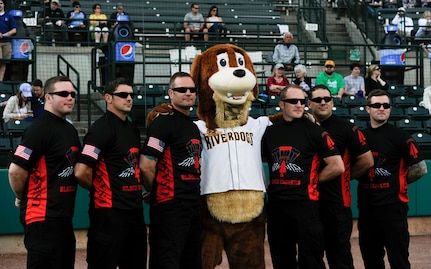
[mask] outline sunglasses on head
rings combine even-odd
[[[176,88],[172,88],[172,90],[178,92],[182,93],[186,93],[188,89],[190,92],[191,93],[196,93],[196,88],[194,87],[178,87]]]
[[[327,103],[331,101],[332,101],[332,97],[328,96],[324,97],[316,97],[309,100],[316,103],[321,103],[323,99],[325,102],[326,103]]]
[[[391,104],[387,103],[375,103],[367,105],[372,108],[378,109],[381,108],[382,105],[384,109],[389,109],[391,106]]]
[[[77,97],[76,96],[76,92],[74,91],[71,92],[67,91],[60,91],[56,92],[51,92],[47,94],[55,95],[65,98],[69,96],[69,95],[73,98]]]
[[[290,98],[286,99],[281,99],[280,101],[295,105],[296,105],[299,101],[301,105],[304,105],[305,103],[305,98],[303,99],[293,98]]]
[[[132,92],[115,92],[110,94],[113,96],[116,96],[121,98],[124,99],[128,98],[129,94],[131,98],[134,98],[135,94]]]

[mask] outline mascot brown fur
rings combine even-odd
[[[258,95],[257,79],[251,59],[243,49],[228,43],[214,46],[195,58],[192,66],[191,75],[195,82],[198,92],[198,117],[204,122],[206,129],[200,126],[201,133],[203,133],[204,146],[214,137],[215,142],[226,129],[243,126],[249,121],[248,112],[252,102]],[[240,187],[220,192],[209,193],[204,190],[203,233],[202,251],[203,269],[213,268],[222,261],[222,249],[226,251],[229,262],[231,268],[264,268],[264,245],[265,229],[264,202],[264,192],[260,190],[246,189]],[[207,164],[204,160],[203,166],[208,165],[214,166],[218,169],[229,169],[224,156],[220,156],[218,163]],[[205,186],[207,180],[218,180],[213,177],[207,177],[203,172],[202,179]],[[247,159],[250,152],[244,150],[239,157]],[[238,168],[245,176],[258,177],[260,175],[252,175]],[[260,140],[256,139],[254,142],[260,147]],[[207,148],[208,155],[213,154]]]
[[[265,224],[264,203],[265,186],[260,153],[260,144],[263,133],[267,126],[282,119],[282,114],[254,119],[247,115],[252,102],[258,95],[257,79],[252,62],[244,49],[228,44],[221,44],[212,47],[196,57],[192,65],[191,75],[195,82],[198,94],[198,115],[200,120],[195,123],[200,130],[203,146],[202,163],[201,191],[203,199],[203,228],[202,255],[203,269],[212,269],[221,263],[224,248],[231,268],[240,269],[256,269],[265,268],[264,253]],[[164,104],[154,109],[148,117],[148,123],[159,113],[171,113],[171,106]]]

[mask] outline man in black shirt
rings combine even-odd
[[[408,207],[408,199],[407,190],[409,184],[419,179],[427,173],[427,166],[413,138],[406,132],[388,123],[391,110],[390,98],[387,92],[382,90],[373,90],[368,95],[366,109],[370,116],[370,126],[363,131],[374,157],[374,166],[366,173],[358,178],[358,206],[359,212],[358,223],[360,247],[365,268],[384,268],[384,262],[385,248],[388,255],[388,259],[391,268],[410,269],[409,254],[409,235],[407,219]]]
[[[67,25],[65,21],[65,17],[64,13],[60,7],[59,0],[51,0],[50,6],[45,11],[45,16],[42,20],[45,25],[45,38],[47,42],[51,42],[55,41],[54,38],[54,33],[59,33],[62,41],[67,42],[68,40],[68,35],[67,31],[68,29]]]

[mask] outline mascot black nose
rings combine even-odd
[[[237,77],[244,77],[246,73],[245,70],[241,69],[238,69],[234,71],[233,74]]]

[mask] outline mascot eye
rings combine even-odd
[[[241,57],[239,57],[238,60],[238,65],[240,66],[244,66],[244,59]]]
[[[219,63],[221,67],[225,67],[227,64],[227,60],[223,58],[219,60]]]

